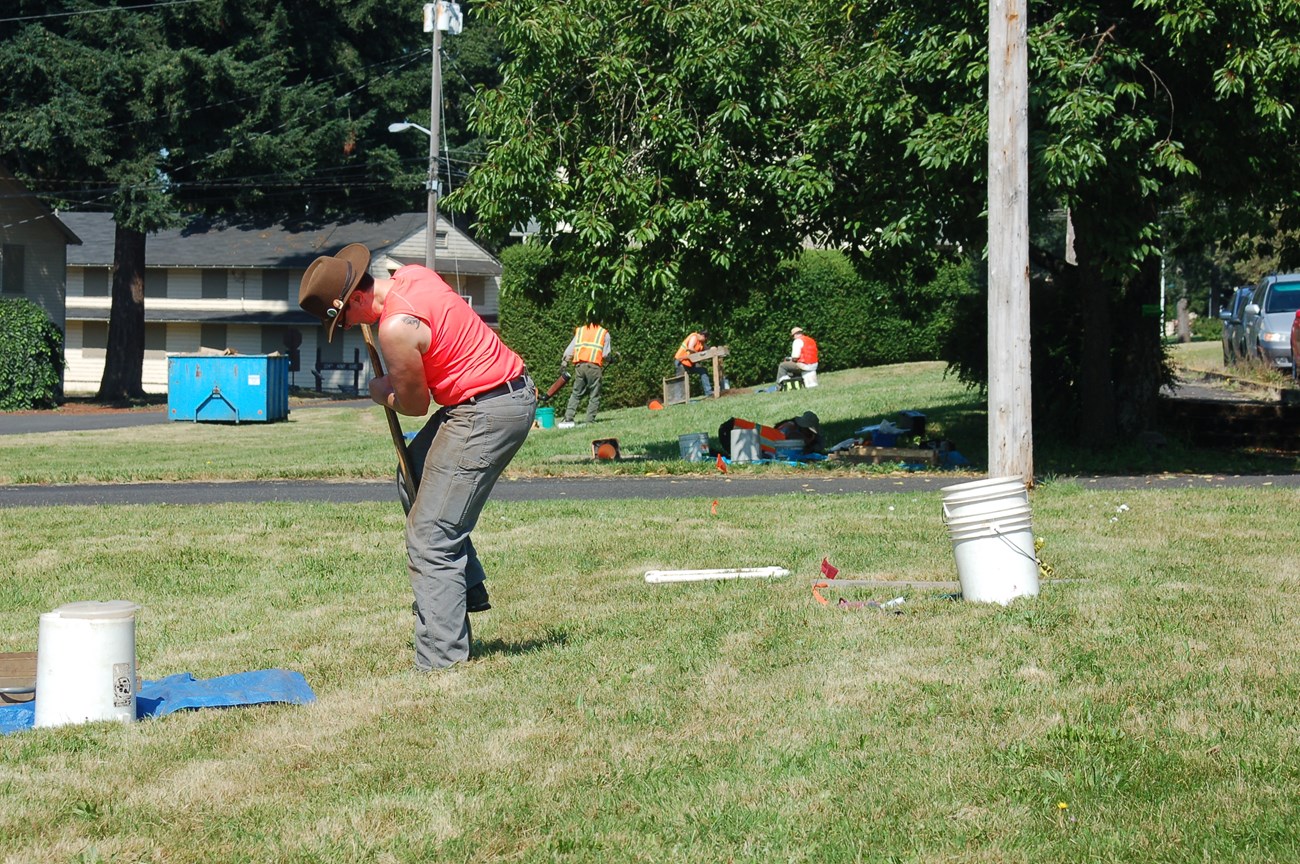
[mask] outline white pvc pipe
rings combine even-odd
[[[789,570],[780,567],[770,566],[757,568],[678,570],[654,570],[645,572],[645,582],[650,583],[660,583],[702,581],[748,578],[777,578],[789,575]]]

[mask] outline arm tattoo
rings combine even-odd
[[[400,323],[414,327],[419,327],[422,322],[416,317],[409,315],[400,315],[397,319]]]

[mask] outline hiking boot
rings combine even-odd
[[[485,583],[481,582],[468,588],[467,593],[467,612],[474,613],[486,611],[492,608],[490,603],[487,589]]]

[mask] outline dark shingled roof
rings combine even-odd
[[[318,256],[336,252],[349,243],[361,242],[377,254],[423,230],[427,218],[426,213],[407,213],[379,222],[334,223],[296,228],[282,226],[215,225],[199,219],[182,229],[163,230],[149,234],[146,243],[146,267],[259,269],[304,269]],[[61,212],[57,217],[82,240],[82,245],[68,248],[68,266],[111,266],[114,258],[114,223],[111,213]],[[439,229],[446,230],[451,226],[440,218]]]

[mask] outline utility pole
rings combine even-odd
[[[441,103],[441,67],[440,56],[443,31],[459,34],[463,28],[460,6],[452,0],[438,0],[438,2],[425,4],[423,8],[424,32],[432,32],[432,58],[429,142],[429,172],[427,191],[426,267],[435,270],[437,222],[437,203],[440,190],[440,183],[437,158],[439,146]]]
[[[1029,311],[1027,115],[1028,97],[1026,0],[990,0],[989,17],[988,244],[988,459],[990,476],[1016,476],[1030,484],[1033,480],[1032,418]]]

